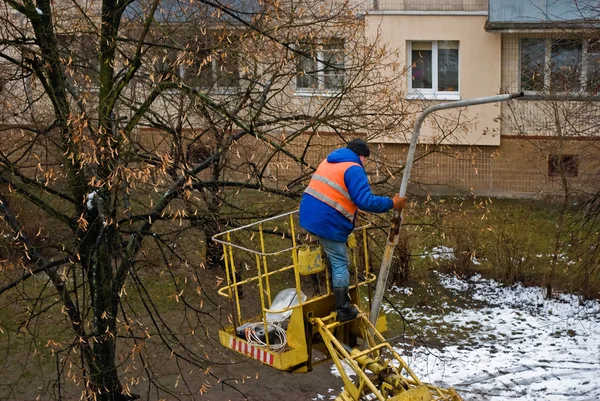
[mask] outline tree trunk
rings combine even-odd
[[[114,225],[106,224],[100,195],[94,195],[92,199],[93,207],[87,209],[88,218],[91,223],[81,237],[82,265],[87,275],[91,299],[93,335],[91,357],[86,359],[90,381],[88,385],[88,400],[117,401],[134,399],[138,397],[123,394],[123,389],[118,376],[118,371],[115,363],[116,345],[116,314],[118,310],[118,299],[114,297],[113,284],[114,273],[112,258],[119,252]]]

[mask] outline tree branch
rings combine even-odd
[[[25,196],[29,200],[41,209],[50,215],[65,223],[69,228],[73,230],[77,228],[77,222],[73,219],[68,216],[63,214],[49,205],[48,203],[16,183],[5,178],[0,175],[0,182],[10,185],[12,189]]]
[[[24,281],[38,273],[44,272],[50,269],[56,268],[68,263],[70,263],[70,258],[64,258],[64,259],[53,261],[43,265],[40,265],[34,268],[26,270],[21,277],[15,280],[0,287],[0,295],[10,289],[16,287],[20,283]]]

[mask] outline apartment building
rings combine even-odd
[[[467,99],[504,93],[524,92],[527,99],[501,104],[474,106],[464,110],[452,110],[427,120],[422,132],[420,152],[436,151],[418,161],[413,170],[413,191],[442,194],[468,194],[516,197],[541,197],[566,193],[581,195],[594,192],[599,166],[596,123],[600,104],[595,101],[599,86],[600,52],[598,25],[594,23],[599,14],[590,1],[585,8],[583,1],[517,0],[392,1],[377,1],[367,15],[367,29],[371,35],[381,32],[390,46],[397,48],[408,71],[406,79],[398,90],[414,103],[414,113],[436,102]],[[375,138],[373,142],[383,143],[382,152],[389,158],[403,158],[407,146],[392,138]]]
[[[274,122],[265,131],[274,139],[301,132],[323,134],[310,139],[312,150],[304,153],[305,141],[301,135],[293,142],[282,141],[289,150],[315,166],[330,149],[340,145],[339,135],[367,137],[378,150],[369,168],[375,173],[390,174],[380,169],[384,161],[402,165],[415,116],[431,104],[523,91],[528,99],[449,110],[428,118],[421,131],[419,158],[413,168],[411,192],[526,197],[541,197],[564,193],[566,187],[576,195],[594,192],[598,166],[596,123],[599,108],[595,99],[600,83],[600,33],[595,22],[600,11],[591,7],[582,7],[584,0],[389,0],[353,1],[354,17],[364,22],[366,37],[377,37],[398,54],[398,68],[387,70],[399,78],[390,80],[389,91],[408,106],[397,107],[403,114],[401,123],[379,132],[351,121],[356,109],[377,111],[384,78],[369,92],[358,87],[370,79],[366,72],[375,69],[376,61],[363,61],[362,70],[353,73],[353,60],[362,50],[360,37],[342,37],[351,33],[361,37],[348,24],[329,39],[325,22],[316,38],[327,41],[306,49],[312,57],[292,52],[315,25],[290,22],[280,41],[293,44],[285,48],[247,33],[245,42],[238,41],[235,34],[209,29],[199,23],[172,23],[167,34],[161,21],[161,36],[148,52],[138,75],[143,78],[128,85],[124,105],[117,109],[117,118],[125,124],[157,81],[168,80],[196,88],[227,107],[246,93],[256,98],[240,111],[231,106],[236,118],[246,120],[256,112],[252,108],[269,98],[269,117]],[[143,121],[131,136],[145,148],[169,149],[173,142],[169,132],[183,132],[182,149],[190,142],[201,146],[187,150],[193,161],[200,161],[213,143],[195,139],[206,134],[208,120],[192,101],[182,109],[182,97],[175,91],[163,93],[153,112],[153,124]],[[93,109],[97,75],[94,56],[98,41],[59,35],[59,43],[64,49],[65,75],[75,92],[86,93],[81,102]],[[1,102],[0,123],[52,122],[51,109],[45,100],[38,102],[40,86],[28,78],[12,80],[0,94],[18,99]],[[276,185],[310,171],[301,167],[289,154],[267,155],[263,175],[273,177]],[[238,142],[234,151],[241,164],[249,166],[244,175],[254,174],[256,143],[251,140]],[[321,125],[312,130],[298,124],[311,124],[310,117],[339,112],[341,124],[333,128]],[[334,97],[354,81],[357,90],[338,105]],[[225,133],[232,129],[229,119],[220,117],[211,130]],[[166,11],[181,19],[180,13],[199,11],[165,7]],[[292,1],[288,13],[299,18]],[[133,52],[123,40],[123,54]],[[130,19],[145,11],[134,9]],[[387,109],[380,114],[392,115],[395,110]],[[22,108],[15,106],[24,99],[28,100]],[[249,11],[248,2],[238,8]]]

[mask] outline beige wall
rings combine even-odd
[[[552,154],[575,155],[579,157],[578,176],[566,178],[572,194],[579,196],[594,194],[597,190],[598,174],[600,170],[600,143],[591,139],[563,140],[536,137],[530,138],[506,137],[498,147],[446,146],[437,147],[421,146],[417,150],[418,156],[427,151],[427,156],[416,160],[411,173],[411,183],[408,189],[410,194],[455,195],[471,195],[501,197],[544,198],[563,194],[561,178],[548,176],[548,156]],[[231,157],[231,168],[226,170],[223,178],[243,181],[251,176],[253,171],[250,161],[259,165],[268,158],[270,162],[263,181],[266,185],[283,190],[302,191],[314,170],[302,166],[281,152],[270,158],[273,149],[267,149],[262,142],[251,136],[247,136],[231,146],[229,154],[224,157]],[[407,149],[407,144],[386,144],[382,146],[371,145],[372,154],[366,167],[372,182],[388,181],[386,185],[374,189],[377,193],[398,191]],[[331,133],[321,133],[313,137],[304,160],[315,168],[329,152],[344,145],[338,135]],[[38,158],[31,157],[30,169],[21,169],[22,173],[41,180],[49,177],[40,176],[36,166],[40,159],[48,170],[53,171],[52,165],[62,159],[62,154],[51,154],[43,141],[39,141],[34,153]],[[20,157],[26,143],[31,142],[31,133],[15,130],[2,132],[5,139],[1,147],[5,153],[14,152],[12,157]],[[168,134],[155,130],[140,130],[138,140],[156,152],[169,152]],[[293,154],[303,154],[309,134],[305,134],[294,141],[286,147]],[[49,179],[61,180],[58,165]],[[210,180],[210,171],[205,171],[200,178]]]
[[[501,78],[501,38],[499,34],[488,33],[483,29],[487,16],[477,15],[416,15],[387,13],[367,16],[367,35],[374,36],[380,33],[384,42],[388,43],[393,48],[399,50],[401,69],[407,64],[406,45],[407,41],[418,40],[456,40],[460,42],[459,59],[460,69],[459,80],[461,100],[498,94],[500,90]],[[470,108],[462,113],[455,110],[448,112],[445,116],[450,117],[450,121],[438,119],[438,124],[444,124],[446,130],[454,129],[454,135],[443,143],[453,143],[496,146],[500,144],[499,125],[497,118],[500,112],[497,105],[484,105]],[[421,131],[422,141],[430,143],[441,136],[438,128],[437,132],[430,117]],[[413,101],[415,114],[433,103],[430,101]],[[405,96],[408,85],[404,79],[401,87],[396,89]],[[380,138],[380,142],[402,142],[395,138]],[[466,123],[466,131],[455,126],[457,121],[461,124]]]
[[[506,137],[498,147],[450,146],[418,146],[418,156],[427,151],[426,157],[418,158],[413,166],[409,194],[458,195],[470,195],[499,197],[542,198],[564,195],[561,177],[548,175],[548,157],[553,154],[576,155],[579,159],[577,176],[566,178],[571,194],[578,196],[590,195],[596,192],[600,162],[600,144],[590,139],[570,140],[561,140],[537,137],[528,138]],[[385,185],[373,189],[377,192],[391,193],[398,190],[408,145],[404,144],[388,144],[377,146],[371,144],[372,154],[366,166],[371,182],[387,181]],[[308,168],[303,168],[283,154],[277,154],[271,161],[265,182],[276,188],[296,191],[306,185],[313,171]],[[329,152],[343,145],[338,135],[322,133],[313,138],[305,160],[315,168]],[[263,157],[262,144],[248,136],[231,151],[241,154],[240,163],[251,158],[252,153],[255,161]],[[297,138],[288,148],[293,153],[302,154],[308,135]],[[240,174],[245,175],[246,170],[242,169]],[[305,180],[297,180],[302,175]],[[288,188],[290,182],[296,183]]]

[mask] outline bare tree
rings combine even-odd
[[[365,38],[360,10],[345,2],[210,2],[102,0],[97,2],[5,0],[1,11],[0,58],[2,141],[0,157],[0,212],[3,224],[3,263],[0,295],[6,315],[0,331],[30,338],[43,372],[50,354],[55,375],[36,390],[42,398],[70,399],[79,390],[85,400],[127,400],[144,390],[147,398],[182,398],[207,391],[204,383],[187,381],[193,368],[229,386],[231,381],[214,373],[202,347],[208,340],[211,325],[218,325],[220,308],[207,294],[211,285],[197,268],[204,258],[217,265],[221,250],[209,246],[211,236],[227,224],[235,224],[262,211],[251,199],[235,196],[241,191],[262,200],[265,194],[294,199],[328,145],[319,133],[343,139],[350,135],[403,135],[402,122],[406,115],[402,98],[394,89],[401,74],[393,54],[375,38]],[[4,370],[18,366],[22,350],[8,348]],[[16,397],[15,389],[8,389],[5,398]],[[156,285],[169,280],[168,291]],[[164,308],[165,299],[177,305]]]

